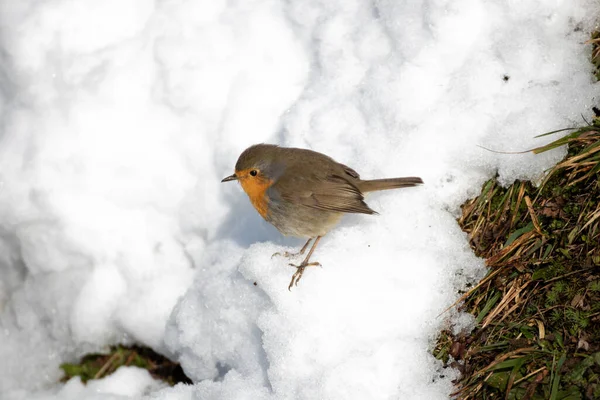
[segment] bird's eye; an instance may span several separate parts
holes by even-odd
[[[258,173],[258,171],[256,170],[251,170],[250,173],[251,176],[256,176]]]

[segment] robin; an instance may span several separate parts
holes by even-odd
[[[320,266],[319,262],[308,262],[321,238],[334,227],[345,213],[378,214],[364,202],[364,193],[382,190],[410,187],[424,183],[420,177],[410,177],[368,180],[362,180],[357,172],[325,155],[311,150],[296,148],[287,148],[269,144],[258,144],[250,147],[241,153],[235,166],[235,173],[225,178],[220,182],[238,181],[248,196],[253,206],[264,219],[273,225],[284,235],[289,235],[309,239],[298,253],[292,254],[285,252],[284,257],[303,255],[313,238],[313,244],[305,259],[299,265],[289,264],[297,269],[288,287],[289,290],[300,281],[305,268],[311,266]]]

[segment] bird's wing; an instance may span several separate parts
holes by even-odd
[[[313,177],[309,178],[305,177],[299,177],[283,180],[276,183],[275,188],[283,199],[292,203],[301,205],[317,209],[337,212],[350,213],[377,214],[364,201],[364,197],[359,189],[345,178],[337,175],[331,175],[320,179]]]

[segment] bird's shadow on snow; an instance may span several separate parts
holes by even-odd
[[[242,247],[248,247],[254,243],[267,242],[272,242],[284,246],[292,247],[301,246],[306,241],[303,239],[283,236],[276,228],[262,218],[253,207],[244,193],[240,191],[226,192],[223,196],[223,201],[230,205],[230,211],[224,220],[217,229],[215,237],[216,240],[222,240],[227,239],[232,240]]]

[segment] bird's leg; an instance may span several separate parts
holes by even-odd
[[[296,271],[293,275],[288,288],[291,291],[292,286],[296,286],[301,278],[305,268],[311,266],[321,266],[321,264],[317,262],[309,262],[309,260],[321,238],[321,236],[317,236],[308,254],[305,258],[300,265],[290,264],[289,265],[298,269]],[[308,243],[307,243],[304,247],[307,247]],[[300,251],[306,250],[304,248]]]
[[[274,253],[271,257],[272,258],[276,256],[282,256],[287,258],[294,257],[299,255],[303,255],[307,248],[313,238],[309,238],[308,240],[298,253],[290,253],[286,251],[283,254],[279,252]]]

